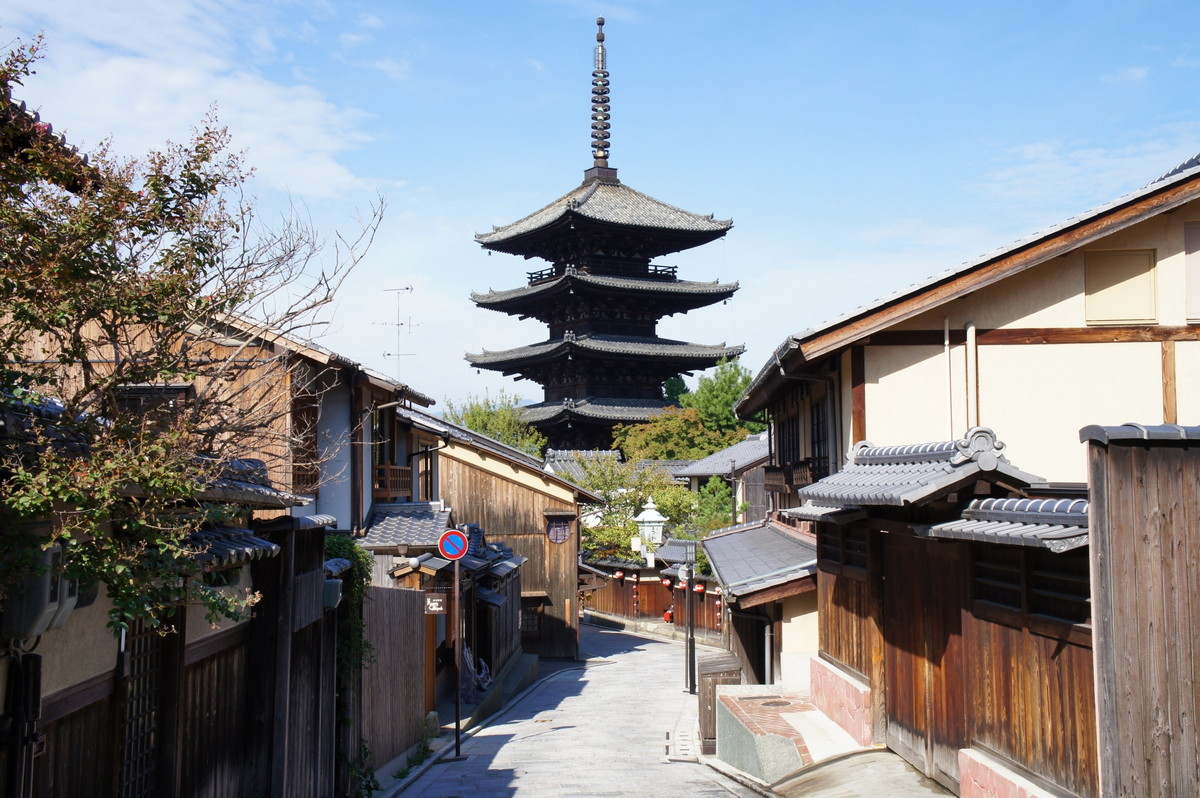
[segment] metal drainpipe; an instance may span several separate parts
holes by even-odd
[[[764,629],[764,684],[769,685],[774,684],[773,656],[774,650],[774,638],[773,621],[768,617],[766,625]]]

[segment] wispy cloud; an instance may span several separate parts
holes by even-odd
[[[368,14],[363,14],[358,17],[358,22],[361,27],[376,29],[384,27],[384,23],[383,20],[376,16]]]
[[[369,115],[357,109],[337,105],[310,85],[278,83],[239,54],[238,45],[247,45],[260,61],[279,60],[271,55],[279,43],[264,31],[282,31],[289,27],[261,16],[264,10],[218,0],[194,0],[165,3],[135,0],[137,11],[79,0],[47,4],[9,17],[5,31],[28,37],[41,28],[54,31],[37,74],[27,85],[25,95],[59,128],[69,129],[73,141],[88,148],[111,136],[118,153],[141,154],[169,140],[181,141],[215,103],[222,123],[230,127],[236,147],[245,149],[261,184],[302,198],[333,197],[371,187],[371,182],[354,174],[339,159],[340,154],[366,141],[362,128]],[[290,30],[301,31],[306,23],[291,20]]]
[[[370,66],[374,69],[378,70],[390,79],[397,82],[403,82],[410,76],[412,69],[411,63],[405,60],[400,60],[388,58],[374,60],[370,62]]]
[[[1119,86],[1130,86],[1138,84],[1145,80],[1149,74],[1149,68],[1142,66],[1123,68],[1103,76],[1103,80],[1108,83]]]
[[[540,71],[544,70],[544,66],[542,62],[532,57],[524,57],[524,62],[535,71]]]

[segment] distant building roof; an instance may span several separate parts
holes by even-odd
[[[743,599],[743,606],[753,606],[753,594],[766,590],[813,577],[816,572],[816,550],[814,542],[780,525],[765,520],[714,532],[701,541],[724,594],[734,599]]]
[[[1005,499],[990,498],[973,500],[963,512],[962,519],[935,525],[929,529],[929,535],[933,537],[972,540],[999,544],[1043,547],[1055,552],[1062,552],[1088,545],[1088,501],[1084,499]]]
[[[716,475],[728,475],[731,471],[739,473],[766,462],[770,454],[770,449],[767,431],[750,435],[745,439],[697,461],[679,471],[677,476],[688,477],[702,477]]]
[[[796,491],[798,497],[819,506],[843,507],[920,504],[950,491],[975,479],[992,475],[1019,485],[1042,481],[1040,477],[1021,471],[1012,465],[1002,453],[1004,446],[989,428],[975,427],[961,440],[913,445],[878,447],[863,441],[855,446],[844,469]]]
[[[545,453],[545,468],[550,472],[576,482],[581,481],[585,477],[584,467],[580,460],[585,461],[603,459],[613,459],[619,462],[623,459],[619,450],[584,450],[548,449]]]

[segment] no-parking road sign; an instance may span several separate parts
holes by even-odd
[[[466,534],[456,529],[449,529],[441,534],[438,543],[438,550],[442,557],[451,561],[460,559],[467,553],[468,543]]]

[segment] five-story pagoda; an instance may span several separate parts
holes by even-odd
[[[675,267],[652,264],[653,259],[713,241],[727,233],[733,222],[691,213],[661,202],[622,184],[608,163],[610,115],[603,23],[599,18],[592,86],[592,167],[585,171],[583,183],[562,197],[518,221],[475,237],[485,249],[545,260],[550,266],[528,273],[528,285],[516,289],[471,294],[476,305],[523,318],[535,318],[549,326],[546,341],[509,350],[466,355],[471,365],[533,380],[544,387],[544,401],[524,408],[526,419],[548,437],[551,449],[610,449],[614,425],[644,422],[665,409],[664,382],[674,375],[707,369],[744,351],[742,346],[692,344],[658,337],[658,320],[728,299],[737,289],[737,284],[678,280]]]

